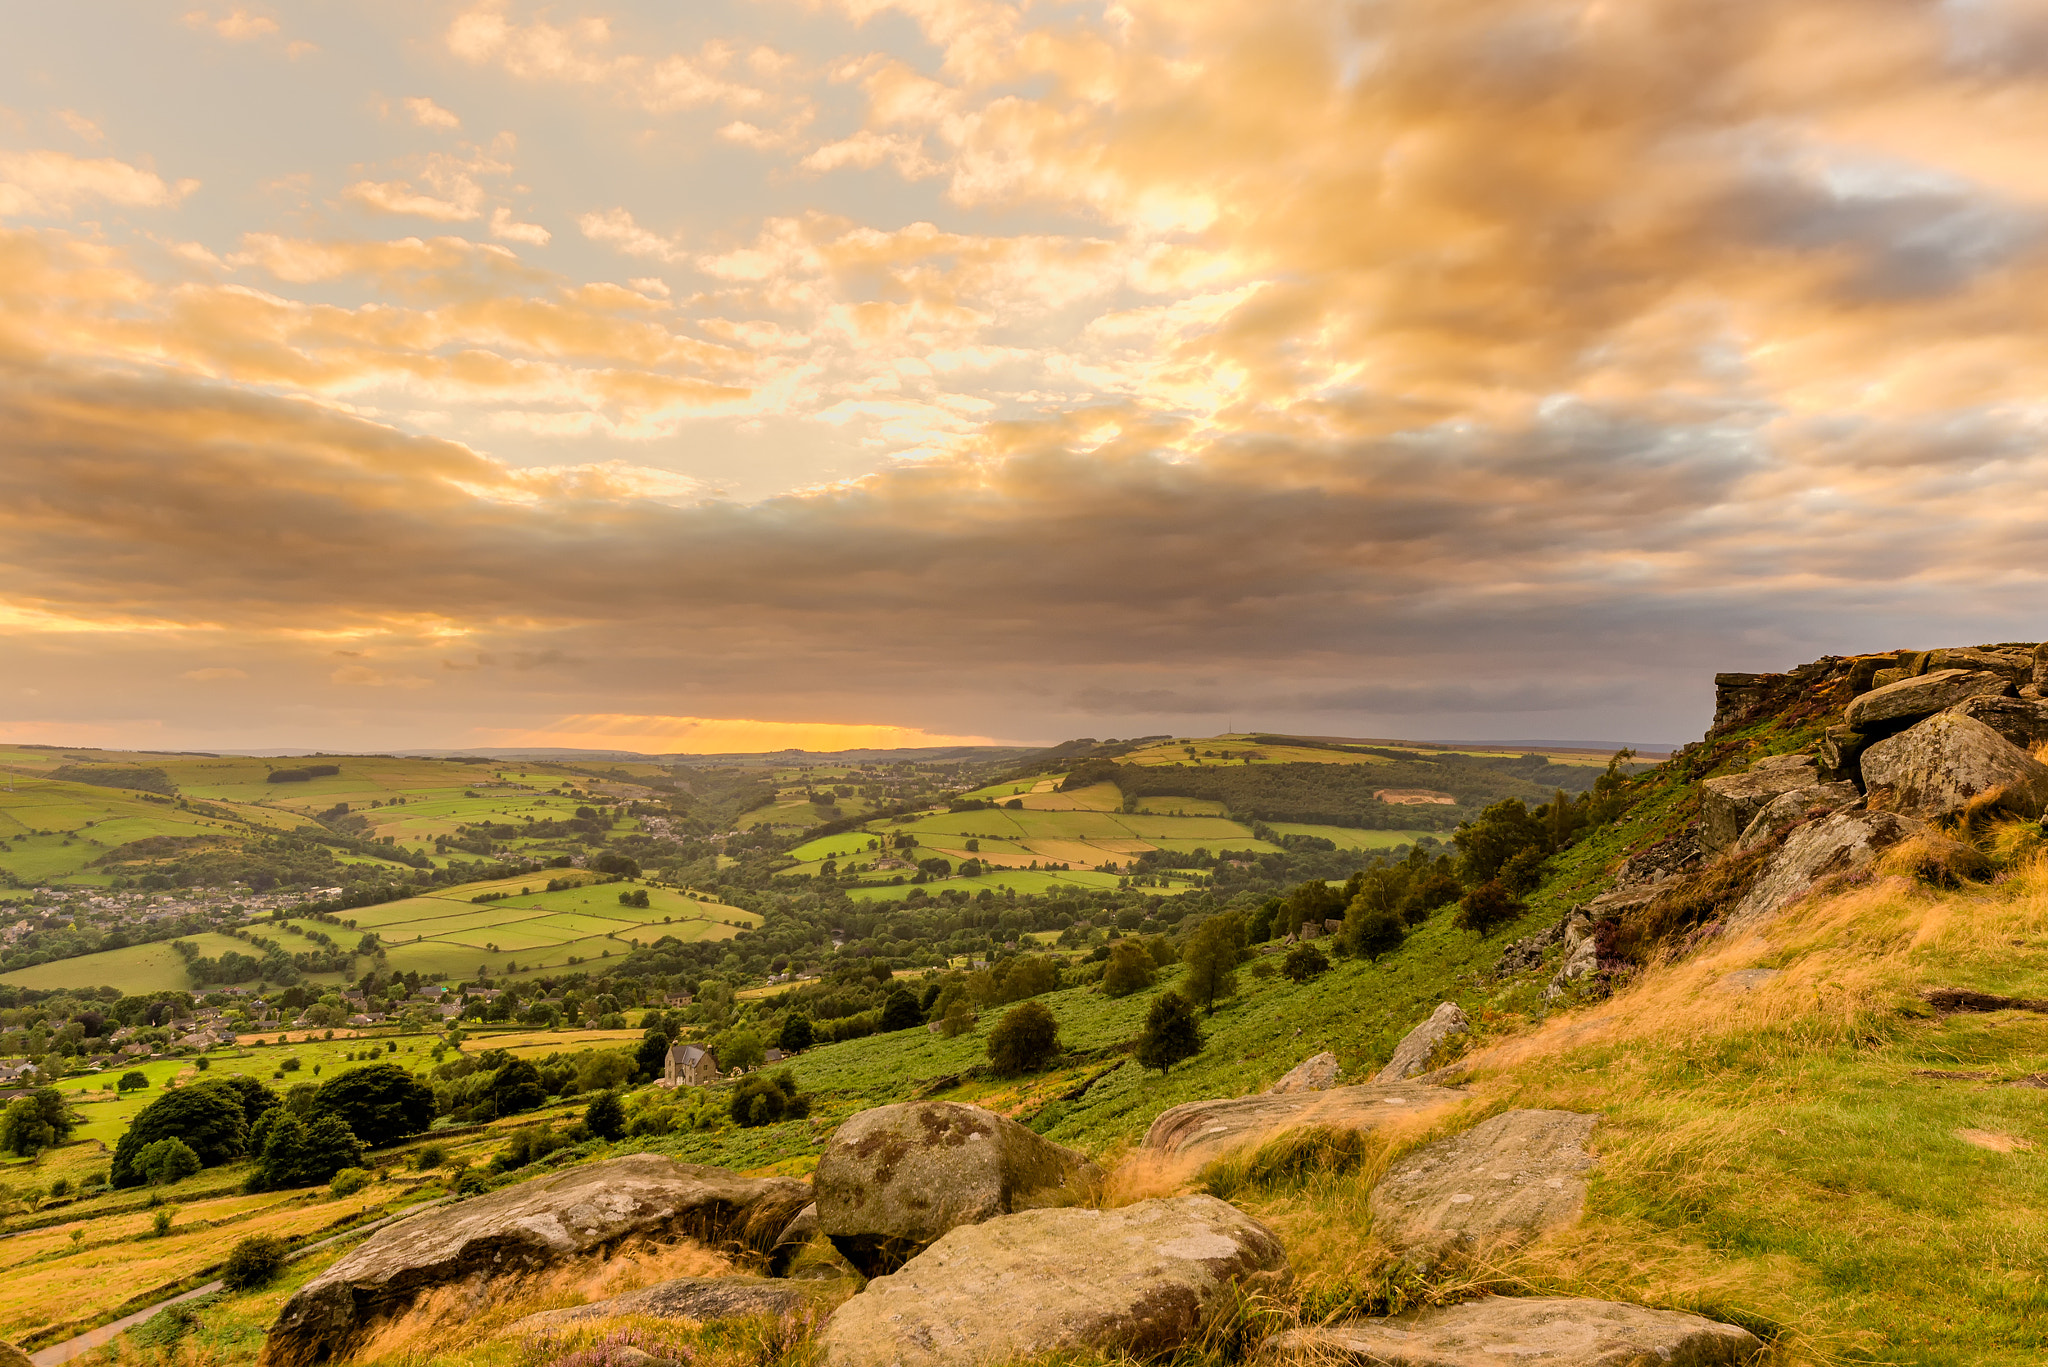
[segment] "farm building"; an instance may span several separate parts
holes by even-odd
[[[681,1085],[703,1086],[720,1079],[721,1073],[716,1059],[708,1050],[700,1046],[679,1044],[672,1047],[666,1056],[663,1085],[670,1087]]]

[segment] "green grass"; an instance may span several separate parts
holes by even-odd
[[[73,989],[98,986],[114,986],[132,994],[192,987],[182,959],[165,941],[68,958],[0,974],[0,983],[43,990]],[[196,946],[203,957],[216,957],[229,950],[248,955],[255,954],[253,946],[229,936],[209,932],[180,938]]]
[[[1441,840],[1447,839],[1444,832],[1413,830],[1364,830],[1335,826],[1295,823],[1268,823],[1281,835],[1295,834],[1312,836],[1331,840],[1342,850],[1380,850],[1413,843],[1425,835]]]

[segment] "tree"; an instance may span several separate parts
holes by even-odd
[[[917,999],[908,990],[898,989],[890,993],[884,1004],[880,1020],[880,1031],[887,1033],[914,1028],[924,1023]]]
[[[117,1143],[110,1168],[110,1181],[115,1188],[139,1185],[146,1179],[134,1166],[137,1155],[148,1145],[164,1138],[180,1138],[195,1152],[204,1166],[210,1167],[242,1156],[247,1150],[250,1129],[239,1094],[235,1090],[210,1083],[167,1091],[140,1111]]]
[[[1411,926],[1422,923],[1438,908],[1457,902],[1462,895],[1463,887],[1452,875],[1440,868],[1420,875],[1412,882],[1400,901],[1398,909],[1404,922]]]
[[[279,1098],[273,1091],[254,1078],[242,1075],[233,1075],[217,1079],[207,1079],[202,1085],[223,1088],[233,1093],[243,1108],[245,1121],[253,1127],[263,1113],[279,1104]]]
[[[1308,981],[1328,971],[1330,965],[1328,959],[1313,944],[1301,943],[1291,947],[1283,962],[1282,971],[1291,982],[1300,983]]]
[[[621,1100],[615,1092],[606,1091],[599,1094],[586,1108],[583,1119],[585,1127],[591,1134],[609,1141],[617,1140],[625,1134],[626,1116]]]
[[[799,1013],[792,1013],[785,1020],[778,1037],[778,1047],[788,1054],[799,1053],[811,1047],[815,1041],[815,1029],[809,1018]]]
[[[1355,906],[1347,915],[1344,935],[1351,952],[1376,962],[1379,957],[1399,947],[1406,935],[1406,927],[1400,912],[1392,908]]]
[[[0,1116],[0,1148],[19,1156],[32,1157],[55,1144],[55,1133],[31,1098],[23,1097],[10,1102]]]
[[[381,1063],[347,1070],[321,1085],[314,1099],[314,1112],[338,1116],[364,1145],[374,1147],[388,1144],[428,1129],[434,1119],[436,1107],[433,1089],[396,1063]]]
[[[1182,957],[1184,969],[1181,987],[1192,1000],[1212,1013],[1216,999],[1229,997],[1236,992],[1235,967],[1244,953],[1244,922],[1236,913],[1226,913],[1207,919],[1189,935]]]
[[[722,1067],[728,1069],[757,1067],[765,1060],[765,1047],[757,1034],[748,1029],[734,1029],[721,1034],[712,1041],[711,1051]]]
[[[281,1239],[266,1235],[253,1235],[237,1242],[222,1267],[220,1276],[225,1288],[231,1291],[249,1290],[263,1286],[274,1280],[284,1269],[287,1259],[287,1247]]]
[[[1167,991],[1153,1002],[1136,1046],[1136,1057],[1142,1067],[1159,1069],[1164,1077],[1173,1063],[1195,1056],[1201,1051],[1204,1043],[1191,1004],[1176,991]]]
[[[515,1059],[498,1069],[488,1088],[497,1116],[507,1116],[534,1109],[545,1103],[548,1094],[536,1066],[528,1060]]]
[[[201,1171],[202,1165],[197,1154],[180,1139],[172,1137],[152,1142],[137,1153],[134,1165],[150,1185],[169,1185]]]
[[[140,1071],[132,1070],[124,1074],[117,1082],[117,1090],[124,1093],[130,1090],[145,1089],[149,1086],[149,1081],[146,1075]]]
[[[642,1039],[635,1053],[636,1076],[643,1080],[661,1079],[665,1072],[666,1058],[672,1043],[672,1038],[661,1026],[651,1026],[644,1031]]]
[[[1500,926],[1514,920],[1526,909],[1499,880],[1495,879],[1482,884],[1468,892],[1461,902],[1458,917],[1458,924],[1483,936]]]
[[[1120,998],[1150,986],[1152,982],[1152,956],[1135,940],[1123,939],[1110,946],[1111,955],[1102,980],[1102,991],[1111,998]]]
[[[956,1038],[974,1027],[976,1019],[966,996],[957,996],[948,1003],[941,1018],[941,1033],[947,1038]]]
[[[757,1074],[744,1080],[735,1090],[729,1104],[729,1113],[734,1122],[744,1127],[755,1127],[808,1115],[810,1099],[799,1094],[793,1072],[786,1069],[773,1074]]]
[[[1507,862],[1520,850],[1533,846],[1547,853],[1549,845],[1546,823],[1531,813],[1520,799],[1508,798],[1484,808],[1478,817],[1461,825],[1451,838],[1460,850],[1468,880],[1474,884],[1482,884],[1495,878]]]
[[[309,1124],[288,1109],[281,1108],[265,1119],[266,1127],[257,1174],[263,1187],[273,1189],[315,1185],[329,1181],[335,1173],[362,1163],[362,1145],[338,1115],[321,1115]]]
[[[1049,1065],[1060,1053],[1057,1022],[1047,1008],[1035,1001],[1025,1001],[1006,1012],[989,1034],[987,1050],[994,1071],[1001,1075],[1016,1075],[1039,1070]]]

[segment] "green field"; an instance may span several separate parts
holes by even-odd
[[[1413,830],[1364,830],[1337,826],[1277,822],[1268,824],[1281,835],[1307,835],[1331,840],[1339,849],[1362,850],[1380,850],[1413,843],[1426,835],[1441,840],[1447,839],[1444,832]]]
[[[185,989],[191,986],[182,957],[166,941],[77,956],[0,974],[0,983],[43,990],[74,989],[108,985],[119,987],[128,994]],[[203,933],[179,938],[196,946],[203,957],[216,957],[229,950],[244,954],[254,953],[250,944],[222,934]]]

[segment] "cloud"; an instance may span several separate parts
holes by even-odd
[[[671,262],[685,260],[687,254],[675,242],[638,226],[629,210],[616,207],[606,211],[585,213],[577,218],[578,226],[588,240],[609,244],[626,255]]]
[[[349,665],[334,670],[329,677],[333,683],[353,687],[416,689],[432,686],[432,678],[386,672],[365,665]]]
[[[173,207],[199,187],[199,181],[188,179],[169,184],[152,171],[111,158],[81,159],[56,150],[42,149],[18,152],[0,151],[0,217],[60,216],[87,202],[98,201],[129,207]]]
[[[246,671],[237,668],[216,666],[185,671],[179,677],[195,681],[204,682],[244,679],[249,677]]]
[[[521,80],[602,87],[615,96],[651,113],[667,113],[711,105],[745,108],[763,105],[769,99],[764,89],[730,77],[737,56],[729,43],[709,41],[696,52],[651,57],[635,52],[614,54],[610,21],[587,16],[559,25],[540,19],[522,23],[508,17],[502,0],[487,0],[460,13],[451,23],[444,38],[451,53],[475,65],[492,65]],[[787,65],[772,48],[756,47],[744,64],[758,76],[774,76]]]
[[[489,745],[631,750],[646,753],[747,753],[787,749],[814,751],[997,744],[987,737],[934,734],[917,727],[862,723],[597,714],[566,717],[531,730],[479,732]]]
[[[278,33],[279,27],[275,20],[265,16],[252,14],[244,9],[237,8],[217,18],[202,10],[189,12],[184,17],[184,22],[191,26],[208,28],[224,39],[236,42],[249,41]]]
[[[491,222],[491,230],[493,237],[538,246],[547,245],[551,240],[551,233],[540,225],[516,221],[509,209],[500,206],[493,211]]]
[[[407,97],[400,102],[414,123],[422,127],[450,130],[460,129],[461,123],[460,118],[428,97]]]

